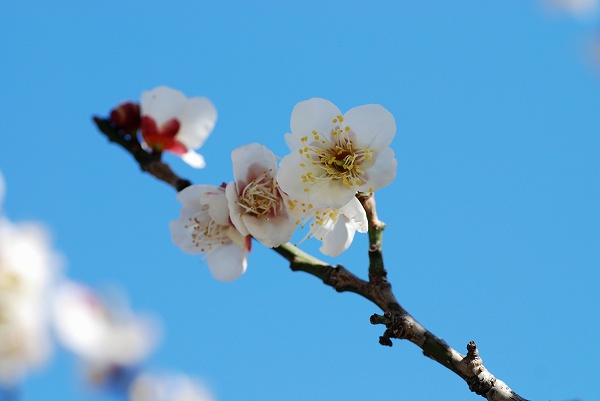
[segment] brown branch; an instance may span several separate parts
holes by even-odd
[[[362,193],[357,195],[367,214],[369,226],[369,282],[361,279],[341,265],[332,266],[304,252],[290,243],[285,244],[272,249],[289,261],[291,271],[303,271],[321,279],[324,283],[339,292],[353,292],[371,301],[383,311],[383,315],[373,314],[370,319],[371,323],[385,325],[386,329],[379,340],[382,345],[392,346],[392,338],[408,340],[422,349],[425,355],[449,369],[462,378],[468,384],[471,391],[491,401],[528,401],[514,393],[503,381],[497,379],[482,365],[475,342],[471,341],[467,347],[468,352],[466,356],[459,353],[416,321],[398,302],[387,279],[387,273],[384,267],[382,249],[382,233],[386,225],[377,218],[374,195]],[[112,142],[116,142],[133,156],[142,170],[165,182],[178,191],[190,186],[191,182],[176,175],[169,166],[161,161],[161,154],[146,152],[135,137],[116,129],[109,120],[94,117],[94,121],[101,132]]]
[[[112,142],[116,143],[132,155],[139,165],[142,170],[173,187],[176,191],[180,191],[191,185],[191,181],[179,177],[172,171],[169,165],[161,161],[162,152],[156,152],[150,153],[143,148],[135,135],[132,135],[114,127],[109,119],[102,119],[95,116],[93,120],[99,130]]]

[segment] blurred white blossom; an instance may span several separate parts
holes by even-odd
[[[207,389],[198,381],[184,375],[160,375],[144,373],[134,379],[129,389],[129,397],[130,401],[214,401],[213,397]]]
[[[48,327],[49,317],[48,305],[53,285],[61,263],[61,257],[52,249],[47,231],[42,225],[35,223],[12,223],[0,213],[0,386],[8,387],[16,385],[30,369],[41,365],[48,359],[51,349],[51,344]],[[0,196],[4,191],[4,184],[0,174]]]
[[[204,97],[187,98],[182,92],[162,85],[150,91],[142,92],[140,105],[141,111],[141,123],[142,137],[147,145],[156,150],[173,152],[182,158],[186,163],[196,168],[203,168],[205,164],[204,158],[193,150],[200,148],[213,130],[217,117],[217,112],[210,100]]]
[[[152,318],[135,314],[125,305],[110,302],[101,298],[88,288],[75,282],[65,281],[60,286],[57,291],[54,302],[54,324],[58,339],[63,346],[77,355],[87,365],[100,370],[104,367],[111,367],[116,366],[123,367],[136,365],[143,361],[154,348],[157,341],[157,324]]]
[[[598,9],[600,2],[599,0],[544,0],[545,5],[548,9],[552,11],[565,12],[578,16],[584,16],[589,15],[595,13]]]

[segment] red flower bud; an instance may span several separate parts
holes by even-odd
[[[110,114],[110,118],[113,123],[115,127],[129,133],[137,131],[140,127],[140,123],[141,119],[140,114],[140,106],[132,102],[126,102],[113,109]]]

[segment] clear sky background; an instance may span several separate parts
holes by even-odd
[[[184,254],[170,242],[169,221],[178,217],[180,207],[171,188],[140,172],[131,157],[96,131],[91,115],[106,116],[114,105],[160,85],[169,85],[191,96],[209,96],[220,113],[214,132],[201,150],[208,167],[195,171],[173,156],[166,157],[176,171],[196,183],[218,184],[232,179],[230,152],[240,145],[259,141],[282,157],[288,152],[283,139],[295,103],[315,96],[329,99],[343,111],[362,104],[380,103],[396,117],[397,133],[392,145],[399,163],[396,182],[377,193],[378,213],[385,223],[384,255],[392,284],[401,304],[429,329],[461,352],[474,339],[489,370],[529,400],[598,400],[600,309],[600,76],[589,59],[588,48],[598,30],[598,18],[549,13],[535,1],[311,1],[293,2],[190,1],[3,1],[0,5],[0,167],[7,183],[6,213],[12,221],[41,220],[51,228],[55,246],[67,259],[66,274],[97,289],[115,284],[127,293],[134,310],[154,312],[164,322],[163,341],[147,363],[150,368],[185,372],[203,379],[219,401],[394,400],[477,400],[460,378],[424,356],[412,343],[396,341],[391,349],[377,344],[383,327],[369,325],[369,316],[380,310],[355,294],[339,294],[306,273],[291,273],[282,257],[256,243],[245,276],[230,284],[214,281],[198,257]],[[76,381],[76,363],[66,351],[58,350],[47,368],[29,377],[23,388],[23,400],[112,400],[110,396],[86,392]],[[345,254],[335,260],[364,278],[367,270],[367,238],[362,234]],[[302,248],[317,253],[320,243],[306,241]]]

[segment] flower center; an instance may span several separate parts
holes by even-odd
[[[199,248],[203,252],[211,251],[213,247],[224,244],[231,241],[227,234],[229,226],[221,225],[215,222],[208,213],[209,205],[204,205],[200,211],[194,216],[189,218],[190,224],[185,227],[188,228],[193,228],[192,239],[195,246]]]
[[[318,177],[310,172],[302,176],[302,181],[306,183],[313,182],[320,180],[342,180],[343,184],[348,188],[361,185],[367,181],[367,176],[361,166],[363,163],[372,159],[373,149],[367,148],[360,149],[356,148],[351,138],[352,132],[350,126],[336,125],[331,131],[330,139],[316,131],[312,131],[313,140],[308,144],[309,136],[301,138],[304,147],[299,150],[299,154],[304,154],[306,158],[314,166],[316,166],[323,170],[323,174]],[[343,116],[339,115],[332,123],[343,122]],[[300,166],[305,167],[304,162]]]
[[[267,220],[277,215],[281,211],[283,206],[281,197],[279,193],[273,178],[269,172],[265,172],[246,185],[238,199],[237,204],[244,209],[243,213],[253,215],[257,217],[262,217]]]

